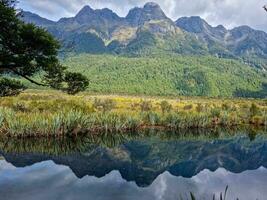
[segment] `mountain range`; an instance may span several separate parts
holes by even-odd
[[[267,58],[267,33],[253,29],[248,26],[242,26],[229,30],[221,25],[214,27],[210,25],[204,20],[197,16],[191,17],[183,17],[174,22],[168,18],[158,4],[151,2],[145,4],[143,8],[137,7],[130,10],[126,17],[121,17],[108,8],[94,10],[89,6],[85,6],[78,12],[76,16],[68,18],[62,18],[56,22],[43,18],[36,14],[24,11],[22,11],[22,19],[28,23],[33,23],[46,29],[62,42],[62,52],[87,53],[97,54],[102,53],[142,55],[157,53],[173,53],[191,55],[212,55],[225,58],[241,58],[247,61],[255,59],[263,60]],[[257,66],[262,68],[265,66]]]

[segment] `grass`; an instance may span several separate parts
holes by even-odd
[[[267,126],[267,100],[239,99],[221,99],[184,97],[174,98],[150,97],[125,96],[109,95],[94,95],[86,93],[82,93],[78,96],[71,96],[55,91],[46,91],[30,90],[15,97],[10,97],[0,98],[0,133],[5,136],[24,137],[46,137],[75,136],[88,133],[95,134],[101,132],[121,132],[130,130],[133,131],[148,128],[161,128],[173,130],[199,128],[211,128],[216,126],[229,127],[245,125],[263,126]]]

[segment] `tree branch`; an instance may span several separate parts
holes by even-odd
[[[32,79],[27,76],[20,73],[15,70],[12,69],[13,72],[18,75],[24,78],[34,84],[41,86],[45,86],[46,87],[50,85],[40,83]]]
[[[49,87],[49,85],[40,83],[23,74],[19,72],[14,69],[10,68],[6,68],[3,70],[8,70],[13,72],[15,74],[24,78],[30,82],[37,85],[47,87]]]

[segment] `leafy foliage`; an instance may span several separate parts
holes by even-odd
[[[44,29],[38,27],[32,24],[26,24],[19,19],[15,8],[16,1],[10,0],[0,0],[0,12],[1,16],[0,21],[0,74],[12,74],[23,78],[34,84],[42,86],[47,86],[58,89],[62,89],[61,84],[64,80],[64,76],[66,68],[60,65],[57,54],[60,47],[59,42],[49,33]],[[39,72],[43,73],[44,77],[42,82],[38,82],[31,77]],[[19,84],[15,81],[12,87],[10,87],[11,80],[8,81],[9,87],[5,90],[9,90],[18,88]],[[85,83],[79,85],[85,86],[87,80],[83,77],[75,75],[80,79],[76,80],[79,82],[85,81]],[[71,93],[74,94],[79,91],[84,90],[85,87],[81,87],[78,91],[75,87]],[[11,91],[5,94],[13,94]],[[73,88],[69,86],[68,91]],[[66,78],[70,75],[66,74]],[[19,92],[18,89],[15,93]]]
[[[88,79],[83,75],[79,73],[75,73],[68,72],[65,76],[65,82],[67,82],[68,86],[66,89],[67,93],[72,95],[85,90],[88,87],[89,83]]]
[[[4,78],[0,78],[0,96],[10,96],[17,95],[22,91],[26,89],[24,85],[22,85],[20,81]]]

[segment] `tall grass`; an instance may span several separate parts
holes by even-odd
[[[164,100],[152,98],[146,100],[136,97],[94,97],[87,95],[72,97],[58,93],[46,94],[39,93],[35,94],[29,94],[25,93],[17,97],[0,98],[0,128],[1,134],[18,137],[43,136],[51,137],[66,136],[75,136],[86,133],[97,133],[102,131],[109,132],[118,132],[128,130],[138,130],[149,127],[159,127],[173,130],[197,128],[209,128],[217,126],[230,127],[242,125],[248,125],[267,126],[267,103],[263,100],[243,100],[195,99],[177,100],[174,99]]]

